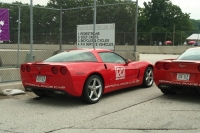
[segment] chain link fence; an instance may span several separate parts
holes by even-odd
[[[162,47],[163,46],[167,45],[165,43],[166,41],[170,41],[173,43],[169,45],[172,46],[178,46],[185,45],[183,44],[187,41],[188,42],[187,38],[194,33],[193,31],[189,31],[185,32],[181,31],[177,31],[175,32],[138,32],[138,45],[150,46],[159,45],[159,41],[160,42],[162,43]],[[198,39],[197,37],[196,39]]]
[[[3,0],[0,4],[0,8],[5,8],[9,9],[10,29],[10,40],[1,42],[0,47],[0,82],[3,83],[13,81],[20,81],[19,68],[22,63],[32,61],[38,61],[43,60],[57,53],[58,51],[76,48],[77,38],[77,25],[85,25],[94,23],[94,3],[82,3],[74,7],[69,5],[69,9],[67,6],[53,6],[49,3],[48,5],[43,6],[39,5],[35,6],[28,0],[23,0],[23,3],[19,2],[14,2],[10,3],[6,0]],[[119,1],[111,0],[111,2],[104,3],[101,1],[97,1],[96,10],[96,24],[102,24],[115,23],[115,39],[116,45],[134,45],[135,39],[134,40],[135,34],[135,25],[136,3],[132,1],[127,2],[122,0],[120,4]]]

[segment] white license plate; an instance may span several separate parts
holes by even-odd
[[[190,76],[190,74],[181,73],[177,73],[177,80],[189,80]]]
[[[46,76],[37,75],[36,80],[36,82],[46,82]]]

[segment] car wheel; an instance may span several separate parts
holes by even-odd
[[[37,96],[42,97],[46,97],[45,93],[41,90],[33,90],[33,94],[34,92]]]
[[[92,104],[97,103],[100,99],[102,95],[103,89],[103,84],[102,80],[99,76],[95,75],[93,75],[89,77],[86,81],[84,86],[83,91],[81,98],[82,101],[86,103]]]
[[[154,82],[153,77],[153,71],[152,67],[148,66],[150,67],[147,67],[144,74],[142,86],[147,88],[152,86],[153,82]]]
[[[176,92],[169,89],[160,89],[162,93],[166,94],[167,95],[171,95],[176,94]]]

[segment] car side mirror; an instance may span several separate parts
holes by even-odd
[[[126,59],[125,61],[127,65],[128,64],[132,62],[130,59]]]

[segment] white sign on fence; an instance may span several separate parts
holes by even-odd
[[[115,24],[113,23],[111,24],[96,24],[95,33],[95,48],[100,48],[114,50],[115,40]],[[92,24],[90,25],[77,25],[77,48],[93,48],[93,26]]]

